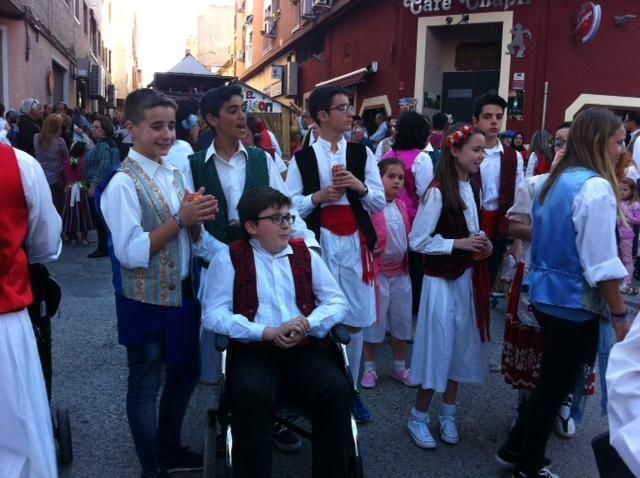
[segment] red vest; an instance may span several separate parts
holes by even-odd
[[[424,274],[434,277],[440,277],[450,280],[457,280],[466,270],[474,265],[474,261],[470,252],[457,249],[454,248],[451,255],[423,255],[424,269]],[[439,234],[446,239],[459,239],[469,237],[469,232],[463,211],[458,211],[455,213],[449,213],[443,209],[435,229],[433,235]],[[478,217],[480,217],[479,207],[480,203],[478,190],[472,182],[475,201],[478,208]],[[437,184],[432,187],[438,187]]]
[[[551,164],[545,156],[541,153],[537,155],[537,162],[536,166],[534,170],[534,175],[539,175],[548,173],[551,169]]]
[[[267,152],[275,159],[276,150],[272,141],[269,131],[265,128],[260,134],[260,149],[261,149]]]
[[[508,238],[509,221],[506,216],[507,211],[512,207],[515,199],[515,184],[518,164],[516,150],[505,146],[504,151],[501,155],[499,194],[498,219],[498,239],[504,240]],[[482,185],[481,175],[479,173],[472,176],[472,181],[477,187],[481,189]]]
[[[233,310],[235,314],[240,314],[253,322],[259,306],[257,291],[256,269],[253,248],[247,240],[239,240],[230,244],[229,249],[231,261],[235,271],[233,302]],[[302,314],[306,317],[315,309],[316,299],[313,292],[312,283],[311,255],[303,240],[299,239],[289,241],[294,253],[288,256],[291,266],[296,296],[296,303]]]
[[[0,163],[2,167],[2,178],[0,192],[0,253],[0,314],[24,309],[34,301],[29,280],[29,270],[27,254],[24,249],[24,245],[28,230],[28,218],[29,212],[25,197],[17,158],[12,147],[0,143]]]

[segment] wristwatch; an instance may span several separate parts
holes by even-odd
[[[366,197],[369,191],[369,190],[366,184],[362,183],[364,184],[364,188],[362,192],[359,195],[360,198],[362,198]]]
[[[179,216],[179,214],[178,213],[174,213],[172,216],[172,217],[181,230],[185,225]]]

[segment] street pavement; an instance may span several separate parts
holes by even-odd
[[[86,259],[92,247],[65,248],[60,261],[49,266],[51,273],[61,283],[63,296],[60,313],[53,321],[53,365],[54,377],[52,406],[69,408],[71,418],[74,458],[73,464],[61,468],[61,478],[133,478],[139,476],[139,469],[126,418],[125,403],[127,372],[125,350],[118,344],[109,259]],[[378,354],[379,384],[374,390],[363,390],[362,395],[374,414],[374,422],[360,427],[361,448],[364,459],[365,476],[369,478],[401,477],[406,478],[441,477],[472,478],[508,476],[495,465],[493,455],[504,440],[513,417],[516,393],[505,383],[499,373],[491,373],[487,384],[461,386],[458,419],[461,441],[456,447],[439,442],[437,450],[429,451],[415,447],[404,427],[416,392],[389,378],[391,359],[389,347],[385,345]],[[600,416],[600,395],[589,399],[587,412],[575,438],[568,440],[552,436],[546,453],[553,461],[552,469],[563,478],[596,478],[598,474],[590,445],[591,439],[607,429],[606,418]],[[206,411],[214,402],[213,386],[199,385],[194,394],[183,428],[183,443],[197,451],[202,451]],[[285,455],[274,449],[273,477],[278,478],[310,477],[311,443],[304,442],[303,451],[293,455]],[[504,308],[502,303],[493,313],[491,357],[499,362],[501,352]],[[199,472],[173,476],[200,477]],[[636,299],[630,305],[639,307]],[[434,404],[439,408],[439,397]]]

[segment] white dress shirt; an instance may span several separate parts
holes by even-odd
[[[167,163],[177,168],[182,173],[185,187],[190,192],[195,192],[194,186],[192,178],[190,164],[188,156],[193,154],[194,152],[191,146],[188,142],[181,140],[177,140],[164,158]]]
[[[251,240],[255,258],[257,293],[259,304],[254,322],[250,322],[246,317],[233,313],[233,303],[235,272],[228,249],[223,250],[215,256],[206,273],[205,287],[202,296],[202,320],[204,327],[208,330],[223,334],[235,339],[250,341],[261,341],[265,327],[278,327],[284,323],[296,318],[302,314],[296,303],[295,287],[289,256],[293,251],[289,245],[279,253],[274,255],[266,251],[257,240]],[[307,318],[311,326],[310,335],[323,338],[332,327],[343,320],[348,310],[346,300],[335,280],[321,258],[314,251],[310,251],[312,263],[312,286],[316,299],[316,307]]]
[[[531,177],[535,175],[535,170],[537,166],[538,160],[537,155],[535,152],[531,152],[528,161],[525,174],[526,177]]]
[[[103,192],[100,205],[101,210],[112,237],[115,255],[122,266],[128,269],[143,268],[149,268],[151,244],[149,235],[151,231],[144,231],[142,227],[142,209],[133,180],[126,173],[118,172],[113,177]],[[168,164],[163,158],[159,163],[151,160],[131,148],[128,157],[137,163],[148,176],[156,183],[167,202],[172,214],[177,213],[180,208],[182,198],[173,186],[174,178],[174,172],[179,170],[174,166]],[[190,243],[186,228],[182,228],[178,234],[179,247],[181,256],[181,274],[182,280],[189,275],[190,250]]]
[[[501,167],[501,155],[504,151],[502,144],[499,140],[495,147],[484,150],[485,156],[480,165],[480,169],[482,181],[482,209],[489,211],[496,211],[499,207],[500,179]],[[520,153],[516,151],[517,162],[515,186],[514,192],[520,187],[524,174],[524,162]]]
[[[412,171],[414,175],[417,197],[422,198],[434,177],[434,171],[433,162],[430,155],[426,152],[422,150],[416,157],[412,166]]]
[[[640,476],[640,317],[640,313],[635,319],[630,331],[624,340],[614,345],[611,350],[607,367],[606,376],[608,395],[608,416],[610,435],[610,443],[617,451],[635,476]]]
[[[228,221],[230,225],[239,226],[239,218],[237,207],[239,201],[244,191],[246,176],[246,166],[248,155],[246,148],[240,143],[238,149],[227,162],[215,152],[215,139],[206,151],[206,161],[213,161],[217,171],[227,204]],[[194,254],[209,262],[217,252],[228,247],[205,231],[201,236],[199,241],[194,244]],[[320,247],[313,232],[309,230],[296,208],[292,207],[289,212],[297,217],[292,227],[292,238],[303,238],[308,247]],[[269,177],[269,186],[281,192],[291,198],[289,191],[276,167],[275,162],[267,155],[267,165]]]
[[[631,133],[630,142],[635,138],[636,138],[631,154],[637,168],[640,172],[640,137],[637,136],[640,135],[640,129],[639,129]]]
[[[44,263],[54,261],[59,257],[62,249],[61,231],[62,227],[62,221],[55,208],[52,201],[48,183],[41,166],[34,158],[24,151],[14,149],[16,154],[21,176],[21,180],[28,209],[28,231],[25,243],[25,247],[30,263]]]
[[[440,234],[433,234],[443,210],[443,199],[442,192],[437,188],[431,188],[427,193],[425,199],[421,200],[409,238],[409,246],[412,250],[423,254],[440,255],[447,255],[452,254],[455,239],[443,238]],[[467,181],[459,181],[459,188],[460,194],[466,206],[464,216],[470,236],[480,230],[477,209],[471,183]]]
[[[331,185],[333,178],[332,165],[343,165],[346,169],[346,156],[347,142],[344,138],[338,142],[336,152],[331,152],[331,143],[321,137],[312,145],[317,159],[321,189]],[[365,183],[368,188],[368,194],[361,199],[364,209],[371,213],[379,212],[385,207],[386,201],[376,159],[373,153],[367,147],[367,158],[365,168]],[[292,196],[295,207],[306,218],[315,208],[311,199],[312,194],[304,196],[302,178],[297,165],[297,161],[293,161],[290,165],[286,183],[288,189]],[[337,201],[322,203],[322,207],[338,205],[350,205],[345,193]]]
[[[387,227],[387,240],[385,249],[382,253],[381,262],[386,263],[395,262],[400,260],[406,255],[408,246],[407,239],[407,233],[405,223],[401,213],[397,205],[396,201],[387,204],[384,210],[384,214]]]

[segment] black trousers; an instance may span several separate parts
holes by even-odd
[[[338,478],[347,477],[353,448],[350,425],[352,393],[345,372],[340,367],[332,350],[322,346],[306,346],[285,350],[274,347],[248,348],[233,351],[230,357],[229,386],[232,415],[233,451],[233,476],[237,478],[271,478],[272,455],[272,427],[277,406],[282,396],[287,396],[310,412],[312,425],[313,478]]]
[[[497,239],[492,241],[493,251],[491,255],[488,260],[488,265],[490,278],[490,282],[491,290],[495,289],[494,288],[495,284],[504,256],[508,244],[508,240]]]
[[[89,200],[92,217],[93,222],[96,229],[98,238],[98,242],[97,249],[102,252],[106,253],[108,252],[107,235],[107,230],[106,226],[101,217],[98,213],[95,203],[94,198],[90,198]]]
[[[555,418],[566,396],[574,390],[577,377],[583,372],[585,364],[592,364],[597,351],[599,336],[599,317],[587,321],[579,322],[561,319],[536,311],[535,315],[543,328],[544,342],[539,383],[520,411],[516,424],[510,433],[505,447],[519,455],[517,468],[526,473],[533,473],[544,467],[545,451],[548,439],[553,428]]]

